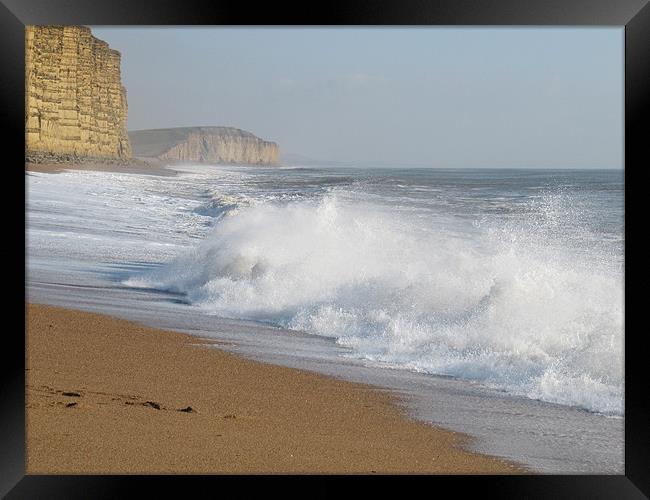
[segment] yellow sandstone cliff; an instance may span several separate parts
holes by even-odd
[[[277,143],[263,140],[246,131],[231,127],[186,127],[182,128],[144,130],[129,132],[130,139],[134,155],[142,157],[152,157],[164,161],[256,165],[279,165],[279,148]]]
[[[26,77],[25,100],[26,153],[28,157],[42,154],[83,157],[125,159],[131,157],[131,148],[126,130],[127,108],[126,91],[121,82],[120,63],[120,53],[109,48],[107,43],[94,37],[89,28],[81,26],[26,26]]]

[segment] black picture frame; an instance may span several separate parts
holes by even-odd
[[[629,230],[634,188],[639,190],[641,172],[647,167],[647,128],[650,87],[650,7],[647,0],[421,0],[332,1],[319,4],[303,3],[284,9],[272,2],[252,6],[246,2],[209,0],[0,0],[0,87],[2,135],[5,139],[3,170],[11,196],[2,196],[11,203],[5,210],[7,244],[2,247],[7,268],[18,267],[24,256],[24,213],[25,191],[20,189],[22,175],[18,165],[24,162],[24,26],[38,24],[111,25],[505,25],[625,26],[625,264],[632,262],[634,241],[640,239]],[[9,498],[105,498],[128,497],[143,485],[150,496],[169,493],[172,486],[197,496],[217,495],[226,486],[235,487],[241,496],[252,483],[243,477],[145,476],[25,476],[25,381],[24,346],[25,306],[12,287],[7,286],[6,310],[17,322],[3,331],[0,433],[0,494]],[[401,477],[413,488],[421,486],[432,494],[431,486],[451,486],[456,492],[472,487],[484,494],[523,498],[648,498],[650,493],[650,419],[647,392],[649,387],[643,345],[646,328],[626,329],[625,383],[625,474],[617,476],[453,476]],[[335,484],[330,477],[300,477],[297,484],[307,486],[313,494],[340,494],[341,478]],[[635,303],[645,297],[631,293],[631,280],[639,278],[626,276],[625,299],[626,319],[637,310]],[[385,490],[387,477],[361,477],[366,495]],[[266,486],[280,486],[278,476],[259,478]],[[204,485],[205,481],[219,481],[218,491]]]

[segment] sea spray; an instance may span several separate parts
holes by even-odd
[[[591,222],[589,201],[561,189],[535,191],[536,195],[500,203],[497,197],[479,210],[460,210],[448,199],[423,211],[414,199],[387,202],[389,197],[363,192],[363,183],[356,191],[338,186],[327,190],[327,194],[290,201],[273,201],[241,205],[220,218],[210,234],[200,243],[157,270],[128,279],[126,284],[159,288],[184,293],[189,301],[205,311],[219,316],[271,322],[284,327],[335,338],[338,343],[349,347],[353,356],[394,367],[473,380],[503,391],[613,415],[623,415],[623,308],[622,267],[617,245],[608,245]],[[431,197],[432,187],[424,195]]]

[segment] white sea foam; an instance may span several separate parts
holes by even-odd
[[[615,415],[623,414],[623,282],[620,258],[598,247],[571,244],[581,229],[580,210],[556,192],[532,200],[519,217],[475,217],[470,225],[452,216],[432,217],[358,199],[333,189],[329,196],[292,202],[241,204],[217,223],[207,238],[158,270],[127,280],[126,284],[161,288],[186,293],[188,300],[214,315],[271,322],[285,327],[336,338],[338,343],[349,346],[354,356],[390,366],[469,379],[516,394]]]

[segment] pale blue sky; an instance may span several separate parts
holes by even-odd
[[[92,27],[93,33],[122,53],[122,77],[128,93],[129,130],[183,126],[212,125],[234,126],[279,143],[283,152],[324,160],[379,162],[440,167],[622,168],[623,153],[623,28],[461,28],[451,27],[413,28],[292,28],[138,27]]]

